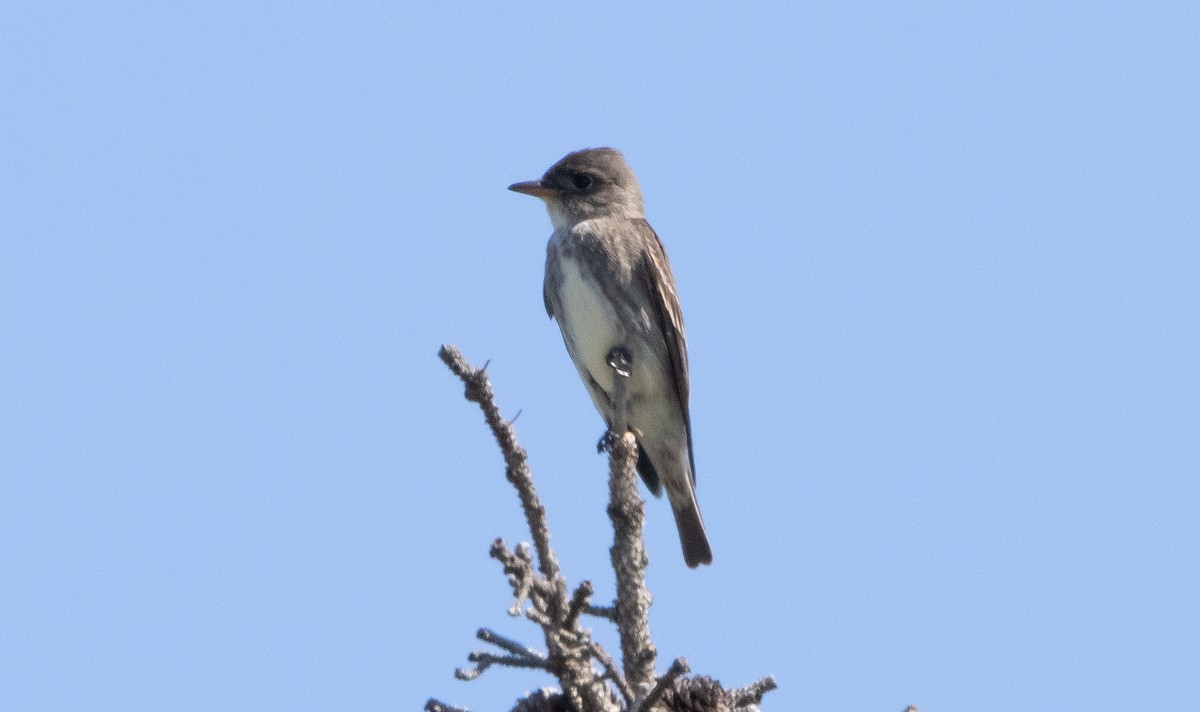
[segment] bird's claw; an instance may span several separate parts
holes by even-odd
[[[607,430],[597,443],[597,453],[603,453],[609,451],[618,439],[618,435],[611,430]]]
[[[616,346],[611,349],[607,355],[607,362],[614,371],[622,377],[629,378],[631,374],[632,355],[624,346]]]

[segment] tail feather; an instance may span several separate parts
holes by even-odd
[[[698,507],[693,497],[692,501],[678,507],[672,502],[672,509],[680,538],[685,562],[689,568],[696,568],[699,564],[712,564],[712,552]]]
[[[662,492],[661,484],[659,476],[653,464],[646,453],[645,449],[639,441],[638,446],[638,459],[636,465],[637,470],[645,484],[651,493],[656,496],[661,496]]]

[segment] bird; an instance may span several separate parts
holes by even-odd
[[[543,294],[547,315],[558,323],[567,350],[596,407],[612,433],[617,431],[613,353],[629,359],[624,427],[633,432],[638,444],[637,470],[650,491],[658,497],[665,488],[679,534],[685,563],[691,568],[712,563],[712,552],[695,493],[695,473],[689,405],[690,387],[684,323],[675,281],[663,244],[644,215],[643,198],[636,176],[620,152],[611,148],[590,148],[568,153],[536,180],[514,183],[508,189],[544,200],[553,229],[547,248]]]

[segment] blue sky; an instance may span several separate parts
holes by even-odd
[[[452,679],[483,625],[539,645],[534,626],[505,616],[509,591],[487,550],[492,538],[523,539],[520,511],[481,418],[434,354],[447,341],[490,369],[499,399],[529,453],[565,573],[611,597],[601,424],[542,306],[541,277],[549,222],[537,201],[505,191],[575,148],[611,144],[627,153],[674,266],[689,330],[698,493],[716,555],[711,569],[685,569],[665,501],[648,503],[652,627],[663,668],[677,655],[732,686],[774,673],[780,685],[764,709],[923,711],[1193,709],[1200,699],[1200,378],[1200,56],[1195,3],[791,3],[675,8],[617,5],[42,3],[7,7],[0,28],[0,495],[0,710],[416,710],[430,695],[484,712],[550,681],[530,671],[493,670],[471,684]]]

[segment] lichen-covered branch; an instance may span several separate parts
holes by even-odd
[[[425,703],[424,710],[427,712],[470,712],[466,709],[449,705],[433,698],[431,698]]]
[[[548,670],[549,664],[546,655],[483,627],[477,633],[477,638],[494,645],[508,652],[508,655],[498,655],[484,651],[477,651],[469,654],[468,660],[475,664],[475,668],[460,668],[454,673],[458,679],[466,681],[477,679],[489,666],[496,665],[512,667]]]
[[[688,677],[687,662],[680,657],[662,677],[655,676],[656,651],[650,638],[648,615],[651,598],[644,579],[648,559],[642,538],[644,504],[639,496],[636,471],[637,445],[634,436],[621,428],[605,438],[610,458],[610,501],[608,512],[614,526],[612,560],[617,580],[617,596],[612,607],[592,604],[593,586],[584,580],[570,595],[551,545],[546,512],[536,492],[524,449],[518,443],[511,422],[501,417],[485,368],[475,369],[454,346],[444,345],[438,355],[464,383],[467,399],[479,405],[504,457],[507,478],[517,491],[534,544],[520,543],[511,550],[501,538],[494,541],[489,554],[501,564],[514,594],[509,615],[522,615],[541,627],[546,646],[544,653],[483,627],[476,637],[503,652],[476,651],[467,658],[475,667],[458,669],[459,679],[474,679],[494,665],[543,670],[557,679],[562,691],[543,689],[525,696],[512,712],[698,712],[736,710],[755,711],[763,693],[775,688],[774,678],[767,677],[740,689],[726,690],[716,681],[704,676]],[[579,623],[584,613],[616,622],[620,633],[622,660],[621,668]],[[431,698],[425,705],[426,712],[468,712]],[[627,369],[617,375],[623,396]]]
[[[731,698],[735,706],[740,708],[758,704],[765,693],[777,689],[778,686],[773,676],[767,676],[748,685],[730,691]]]
[[[645,583],[645,570],[649,562],[643,543],[644,504],[638,494],[636,469],[637,445],[633,434],[626,432],[610,440],[610,503],[608,511],[614,527],[614,543],[611,549],[611,558],[616,576],[617,594],[615,605],[625,676],[636,693],[644,694],[655,678],[656,651],[650,637],[649,616],[651,597]]]
[[[681,677],[691,670],[685,658],[677,658],[665,674],[656,681],[654,685],[643,698],[637,701],[635,705],[631,708],[632,712],[643,712],[651,709],[671,686]]]
[[[495,403],[493,390],[486,374],[486,368],[475,369],[455,346],[444,344],[439,351],[439,356],[455,375],[464,382],[466,399],[480,405],[486,421],[502,452],[506,465],[506,476],[517,490],[538,556],[539,569],[546,579],[553,582],[560,580],[559,566],[549,542],[549,534],[545,510],[536,494],[527,460],[527,453],[518,443],[511,423],[503,419]]]
[[[474,669],[459,670],[459,677],[473,679],[490,666],[497,664],[513,666],[543,668],[556,677],[562,686],[562,694],[570,709],[582,712],[619,712],[621,706],[616,694],[607,682],[611,674],[599,672],[593,664],[595,643],[579,624],[579,615],[589,603],[590,585],[581,588],[570,598],[551,544],[545,509],[536,492],[524,449],[518,443],[511,423],[501,416],[485,369],[475,369],[455,346],[443,345],[438,355],[464,383],[466,398],[479,405],[505,459],[507,478],[517,491],[537,553],[537,571],[527,545],[520,544],[512,551],[498,538],[491,547],[491,556],[501,562],[514,594],[514,602],[508,611],[514,615],[523,614],[542,628],[547,650],[545,655],[535,654],[519,644],[496,636],[489,641],[507,651],[509,655],[476,652],[469,659],[477,665]],[[614,680],[618,688],[626,683]]]

